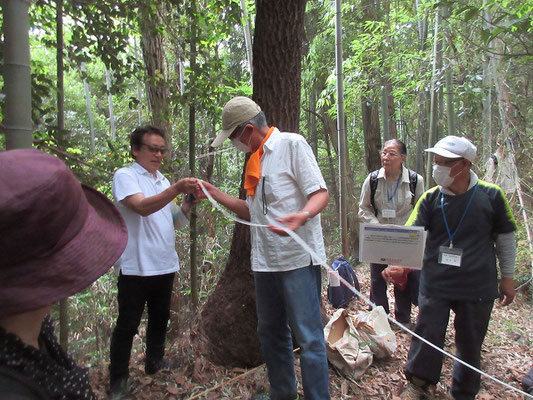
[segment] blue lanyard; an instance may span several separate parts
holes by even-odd
[[[402,174],[403,171],[402,171],[399,176],[397,181],[395,189],[392,195],[393,196],[389,196],[389,193],[387,189],[387,194],[388,202],[390,203],[396,195],[398,188],[401,182]]]
[[[456,234],[465,217],[468,210],[472,202],[474,196],[478,188],[477,182],[466,206],[462,216],[453,234],[451,233],[447,220],[444,209],[444,195],[441,191],[441,209],[445,225],[450,241],[450,248],[453,248],[453,238]]]

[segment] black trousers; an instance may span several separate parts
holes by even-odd
[[[451,309],[455,314],[454,324],[455,332],[456,356],[463,361],[479,369],[481,358],[481,347],[486,334],[494,301],[474,301],[470,302],[444,299],[426,296],[419,294],[419,316],[415,331],[419,335],[442,349],[443,347]],[[443,354],[413,336],[405,369],[406,378],[410,379],[414,376],[429,383],[435,384],[439,381],[443,362]],[[480,386],[480,374],[460,363],[454,362],[452,377],[452,384],[451,393],[456,400],[474,400]]]
[[[145,305],[147,305],[148,319],[146,334],[146,362],[154,362],[163,358],[164,354],[166,331],[170,313],[170,301],[175,273],[165,274],[166,275],[145,276],[120,275],[118,279],[118,298],[119,314],[116,326],[112,334],[110,352],[110,378],[111,382],[128,377],[129,363],[133,339],[137,332]]]
[[[411,304],[418,305],[419,278],[420,274],[419,270],[414,270],[409,273],[406,289],[400,290],[394,287],[395,305],[395,319],[401,323],[410,323]],[[389,265],[385,264],[375,264],[370,264],[371,274],[370,300],[378,306],[382,306],[387,314],[390,312],[387,294],[387,284],[380,273]]]

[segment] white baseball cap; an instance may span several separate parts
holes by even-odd
[[[430,152],[446,158],[464,158],[473,163],[476,157],[477,149],[475,145],[469,140],[465,138],[451,135],[452,136],[447,136],[437,142],[434,147],[433,147],[424,150]]]
[[[211,144],[211,147],[216,147],[222,144],[232,133],[236,127],[245,122],[248,121],[258,115],[261,109],[254,101],[247,97],[241,96],[237,96],[226,103],[222,112],[222,130]]]

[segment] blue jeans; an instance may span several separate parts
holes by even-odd
[[[259,337],[263,356],[266,362],[271,389],[270,395],[273,400],[294,400],[297,396],[296,381],[291,330],[301,349],[301,368],[305,400],[330,399],[329,386],[328,367],[320,308],[321,271],[319,266],[311,266],[284,272],[254,272]]]

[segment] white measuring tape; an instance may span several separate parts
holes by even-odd
[[[387,314],[387,319],[412,335],[436,350],[480,374],[514,391],[533,399],[533,396],[498,379],[463,361],[454,355],[449,353],[420,336]],[[267,228],[268,225],[252,223],[234,216],[221,207],[219,203],[211,196],[205,188],[201,180],[198,180],[200,187],[213,206],[228,218],[240,223],[251,226],[258,227]],[[267,215],[266,217],[269,223],[274,226],[283,230],[315,259],[321,258],[293,231],[287,229],[282,226],[276,221]],[[321,263],[321,266],[327,271],[337,276],[342,283],[365,302],[373,308],[377,306],[367,298],[342,277],[326,263]]]

